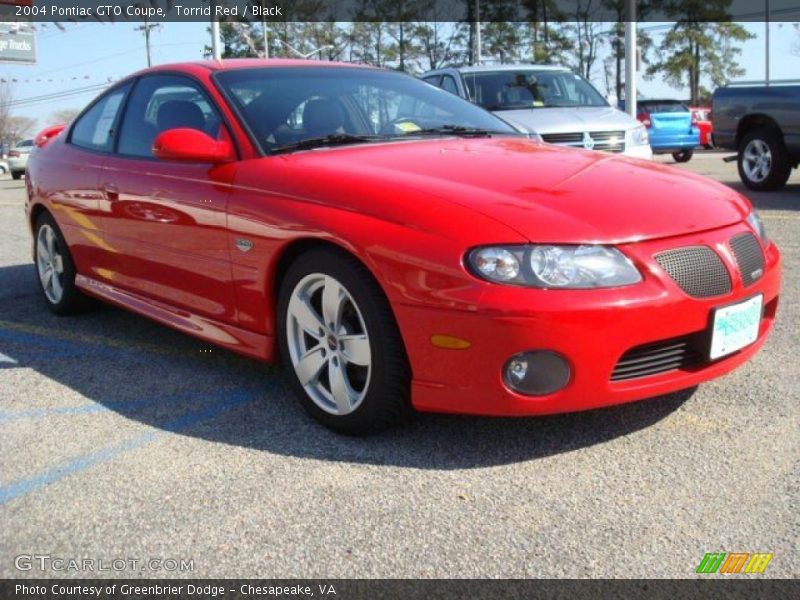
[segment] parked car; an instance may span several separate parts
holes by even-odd
[[[19,142],[8,152],[8,162],[10,171],[13,179],[20,179],[25,172],[30,154],[34,147],[34,139],[27,139]]]
[[[713,144],[712,135],[713,131],[712,116],[711,118],[712,113],[711,109],[707,107],[691,107],[691,111],[700,133],[700,145],[709,150],[713,148]]]
[[[665,99],[643,99],[637,101],[637,119],[646,126],[649,135],[650,145],[654,154],[672,154],[674,161],[681,163],[688,162],[692,157],[695,149],[700,143],[700,131],[695,118],[689,108],[682,101]]]
[[[311,61],[244,59],[167,65],[144,70],[117,83],[90,104],[64,132],[46,137],[29,162],[26,209],[34,240],[33,255],[44,302],[58,315],[76,311],[86,295],[113,303],[214,344],[266,361],[282,360],[299,401],[317,420],[341,432],[362,433],[386,427],[410,410],[497,415],[533,415],[581,410],[636,400],[690,387],[728,372],[754,356],[774,323],[780,287],[780,255],[746,198],[724,185],[662,165],[535,142],[482,108],[404,74],[362,66]]]
[[[8,163],[6,160],[0,160],[0,175],[4,175],[8,173],[9,172],[9,168]]]
[[[770,86],[742,86],[718,88],[714,93],[712,103],[714,127],[714,142],[716,146],[737,151],[738,172],[743,183],[753,190],[776,190],[783,187],[791,174],[791,170],[800,164],[800,85],[772,85]]]
[[[645,159],[652,159],[646,129],[630,116],[610,106],[604,97],[583,77],[563,67],[540,65],[482,65],[429,71],[421,76],[424,81],[472,101],[533,136],[552,144],[618,153]]]

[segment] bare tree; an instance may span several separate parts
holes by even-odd
[[[20,116],[12,116],[7,119],[7,126],[4,137],[8,142],[13,143],[31,136],[34,133],[37,123],[36,119]]]
[[[53,124],[69,123],[81,112],[77,109],[67,108],[69,109],[63,109],[56,111],[50,115],[49,119]]]
[[[6,81],[0,81],[0,141],[7,141],[8,133],[9,119],[11,116],[11,110],[14,97],[14,92],[12,84]]]

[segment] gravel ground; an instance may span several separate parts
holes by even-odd
[[[13,566],[17,555],[41,554],[66,558],[194,559],[192,573],[136,567],[118,573],[125,576],[266,577],[690,577],[706,551],[772,552],[774,557],[763,577],[798,577],[798,497],[800,293],[796,276],[800,262],[800,176],[795,172],[791,184],[780,194],[748,194],[761,210],[770,234],[783,250],[785,282],[776,329],[763,351],[744,368],[691,392],[583,414],[520,420],[427,416],[378,437],[347,440],[316,425],[296,406],[281,373],[110,307],[73,318],[53,317],[36,294],[22,207],[23,182],[0,181],[0,528],[0,576],[90,576],[94,573],[19,571]],[[684,168],[715,177],[742,191],[733,164],[723,164],[719,153],[700,154]]]

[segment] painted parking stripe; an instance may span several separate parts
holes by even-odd
[[[159,431],[151,431],[129,439],[123,442],[80,457],[40,474],[0,487],[0,505],[38,489],[102,463],[109,461],[130,451],[140,448],[170,432],[174,433],[182,431],[195,424],[212,418],[223,412],[253,401],[258,396],[252,392],[238,392],[231,395],[223,401],[200,411],[187,414],[167,422],[159,427]]]
[[[0,364],[18,364],[18,362],[14,359],[0,352]]]
[[[94,401],[72,406],[48,407],[34,409],[14,410],[0,410],[0,424],[32,419],[54,416],[67,416],[91,414],[105,412],[118,412],[125,409],[139,409],[158,404],[164,405],[190,401],[194,402],[202,393],[191,393],[185,392],[177,395],[164,395],[152,397],[120,400]],[[237,387],[229,389],[217,389],[218,395],[263,391],[263,389]]]

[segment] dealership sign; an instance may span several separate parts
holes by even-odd
[[[35,37],[33,27],[27,23],[0,23],[0,62],[7,62],[29,64],[36,64],[36,56]]]

